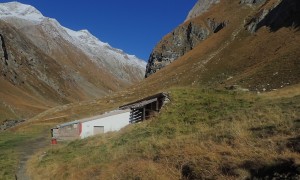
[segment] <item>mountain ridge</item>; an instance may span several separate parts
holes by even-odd
[[[94,56],[100,56],[100,54],[103,54],[103,51],[111,52],[112,56],[119,56],[116,58],[113,60],[121,60],[120,63],[128,63],[142,69],[147,65],[144,61],[139,59],[133,55],[126,54],[122,50],[113,48],[107,43],[102,42],[97,38],[91,34],[88,30],[85,29],[77,31],[74,31],[68,28],[61,26],[59,22],[52,18],[45,17],[42,13],[32,6],[22,4],[18,2],[12,2],[10,3],[2,3],[0,11],[0,18],[11,22],[11,18],[23,19],[31,22],[35,25],[41,24],[47,27],[49,23],[53,25],[54,29],[57,30],[57,34],[53,34],[53,36],[57,36],[61,35],[63,38],[82,50],[91,58],[99,60]],[[18,23],[14,24],[18,28],[22,29],[28,25],[26,21],[25,25],[22,25],[22,23]],[[123,58],[122,59],[122,55],[129,57],[129,59]],[[100,53],[95,52],[100,50]],[[7,6],[7,9],[3,8]],[[106,56],[101,58],[107,58]],[[121,56],[118,54],[122,54]]]
[[[187,16],[185,21],[187,21],[200,15],[208,11],[211,6],[220,2],[220,0],[198,0],[194,6],[188,14],[188,16]]]

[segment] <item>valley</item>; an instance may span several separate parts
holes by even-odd
[[[199,0],[187,16],[186,20],[163,38],[152,51],[147,64],[133,56],[113,48],[94,37],[86,30],[76,32],[60,26],[58,22],[42,16],[35,10],[28,16],[39,20],[32,23],[0,14],[0,32],[2,39],[0,88],[0,123],[8,119],[21,120],[25,121],[0,133],[0,177],[7,179],[43,179],[180,179],[300,179],[300,60],[299,2],[295,0],[237,0],[231,1]],[[121,106],[161,92],[168,92],[170,100],[156,115],[140,123],[133,123],[116,132],[110,132],[83,139],[51,145],[50,129],[56,125],[102,114],[116,109]],[[57,35],[55,40],[49,41],[53,34]]]

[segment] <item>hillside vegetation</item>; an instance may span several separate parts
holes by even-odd
[[[171,102],[165,106],[159,116],[143,123],[131,125],[119,132],[77,141],[49,149],[45,153],[37,155],[31,160],[29,171],[34,179],[233,179],[269,177],[295,179],[299,178],[300,157],[299,153],[300,103],[300,94],[297,88],[297,95],[290,97],[273,98],[272,94],[260,96],[256,94],[198,88],[171,88],[169,92],[171,96]]]

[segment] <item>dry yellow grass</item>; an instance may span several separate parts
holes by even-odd
[[[50,179],[49,176],[54,179],[194,179],[206,178],[211,179],[238,179],[263,176],[265,172],[264,168],[271,168],[270,176],[277,172],[287,176],[289,172],[280,172],[280,166],[288,164],[289,168],[299,167],[300,156],[296,140],[299,136],[299,109],[300,98],[297,96],[278,99],[265,99],[257,95],[245,93],[212,90],[184,87],[169,90],[172,102],[166,106],[158,117],[144,123],[132,125],[119,132],[72,142],[53,149],[48,149],[46,155],[37,154],[30,162],[30,173],[34,179]]]
[[[286,98],[290,97],[299,96],[300,94],[300,86],[299,84],[295,84],[297,85],[289,86],[281,90],[273,91],[267,93],[263,93],[262,96],[262,97],[274,99],[279,98]]]

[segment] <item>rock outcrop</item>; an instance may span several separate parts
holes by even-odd
[[[192,49],[202,41],[208,37],[210,33],[209,29],[190,22],[190,23],[184,25],[177,28],[170,34],[169,33],[169,38],[164,39],[159,43],[158,47],[154,49],[150,56],[146,69],[146,73],[145,78],[162,68],[166,66]]]
[[[240,0],[240,4],[259,4],[264,2],[267,0]]]
[[[0,125],[0,132],[3,131],[4,131],[21,123],[25,121],[26,120],[6,120],[1,124]]]
[[[17,72],[17,67],[18,69],[20,65],[19,64],[13,55],[8,49],[8,43],[5,41],[10,37],[5,37],[4,33],[5,32],[1,31],[0,36],[0,41],[1,45],[0,54],[1,61],[0,62],[0,69],[1,75],[11,83],[15,85],[20,85],[18,84],[24,83],[23,79]],[[1,25],[1,21],[0,23]]]
[[[6,66],[8,63],[7,64],[8,59],[8,55],[6,47],[4,38],[2,34],[0,34],[0,36],[1,40],[0,38],[2,46],[3,57],[5,61]]]

